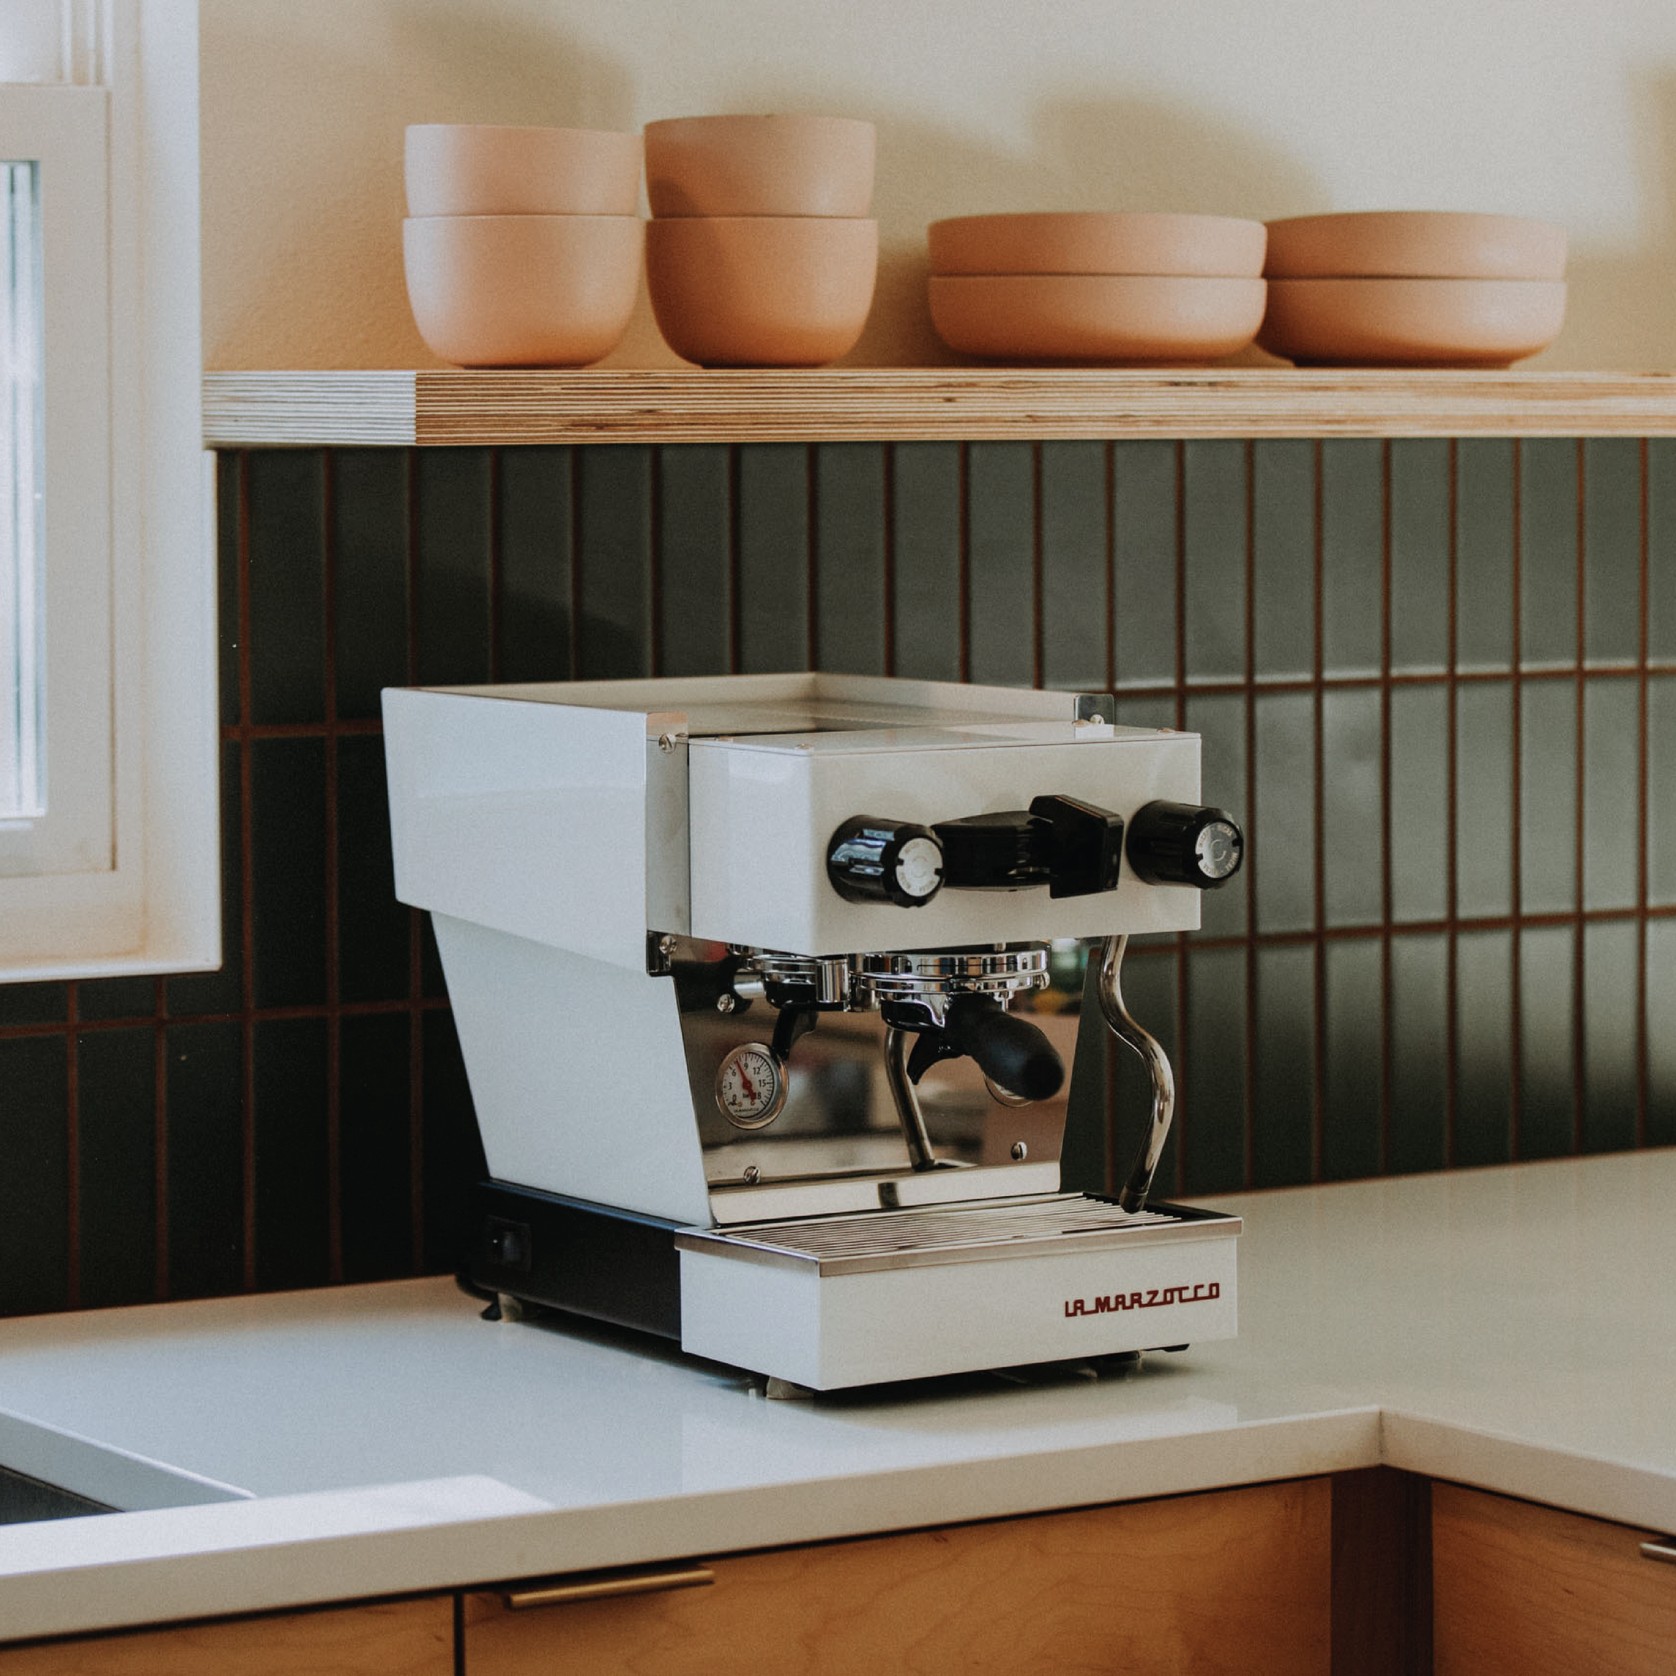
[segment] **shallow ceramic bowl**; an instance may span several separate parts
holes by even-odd
[[[1305,365],[1335,365],[1499,368],[1542,350],[1558,336],[1565,315],[1566,285],[1555,281],[1399,278],[1318,278],[1270,280],[1268,310],[1257,340],[1269,352]]]
[[[654,314],[667,343],[678,355],[704,366],[820,366],[842,358],[859,338],[871,305],[877,266],[877,222],[867,219],[747,217],[696,217],[653,221],[647,225],[647,278]]]
[[[409,299],[421,336],[433,353],[459,366],[585,366],[609,353],[626,331],[638,290],[644,223],[635,217],[527,216],[409,218],[403,225],[405,270]]]
[[[1250,344],[1263,317],[1265,285],[1261,279],[1163,275],[933,275],[929,281],[931,316],[938,334],[951,349],[974,356],[1011,361],[1110,364],[1200,364],[1233,354]]]
[[[411,217],[478,215],[636,215],[638,208],[643,143],[639,134],[587,129],[483,125],[425,124],[406,128],[405,173],[408,212]]]
[[[1460,278],[1560,281],[1564,276],[1568,237],[1562,227],[1528,218],[1463,212],[1363,212],[1287,218],[1269,223],[1266,271],[1270,278],[1360,277]]]
[[[794,115],[693,117],[652,122],[644,130],[648,197],[654,217],[738,217],[742,216],[863,218],[869,214],[875,167],[876,131],[872,123],[846,118]]]
[[[1011,275],[1024,274],[1130,275],[1183,275],[1256,278],[1262,275],[1267,233],[1261,222],[1219,216],[1157,213],[1046,212],[968,216],[933,222],[928,229],[931,272],[935,274]]]

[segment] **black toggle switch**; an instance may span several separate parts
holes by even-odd
[[[1050,896],[1056,899],[1094,894],[1117,889],[1124,847],[1124,822],[1120,816],[1066,795],[1039,796],[1029,805],[1032,819],[1045,823],[1048,831],[1047,855]]]

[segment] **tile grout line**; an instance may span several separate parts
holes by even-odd
[[[1173,940],[1175,951],[1176,1054],[1175,1059],[1176,1111],[1173,1125],[1174,1163],[1174,1190],[1178,1195],[1186,1190],[1190,1128],[1190,1022],[1189,947],[1185,933],[1177,933]],[[1175,672],[1174,711],[1176,729],[1185,733],[1187,717],[1187,548],[1188,536],[1186,476],[1187,444],[1178,440],[1174,446],[1175,482],[1175,551],[1174,555],[1175,621],[1174,668]]]
[[[1509,1156],[1515,1162],[1521,1157],[1523,1138],[1522,1120],[1524,1031],[1523,936],[1519,924],[1523,901],[1522,720],[1524,690],[1521,675],[1523,660],[1522,608],[1524,553],[1523,528],[1524,504],[1523,488],[1524,450],[1521,438],[1511,442],[1510,656],[1512,677],[1510,692],[1510,756],[1509,905],[1513,924],[1509,978],[1509,1087],[1510,1109]]]
[[[888,677],[896,674],[896,630],[897,596],[895,524],[896,512],[896,491],[895,482],[896,444],[884,443],[880,445],[881,479],[881,545],[883,601],[881,630],[883,670]]]
[[[343,1272],[341,1134],[342,1124],[341,1073],[341,926],[339,849],[341,829],[338,793],[339,782],[337,653],[337,483],[335,451],[326,451],[324,463],[324,518],[323,599],[325,647],[325,710],[332,727],[324,742],[325,808],[325,845],[326,1041],[326,1122],[327,1270],[333,1283],[341,1283]]]
[[[1311,727],[1312,754],[1312,906],[1315,937],[1312,947],[1313,1015],[1311,1122],[1311,1181],[1321,1181],[1325,1159],[1326,1047],[1328,1024],[1326,912],[1325,807],[1325,684],[1326,452],[1322,439],[1312,440],[1313,505],[1312,581],[1313,585]]]
[[[1581,437],[1575,443],[1577,507],[1576,518],[1576,656],[1574,888],[1574,906],[1580,914],[1586,905],[1587,779],[1586,747],[1587,727],[1587,582],[1588,560],[1587,517],[1587,450]],[[1585,1045],[1584,938],[1580,927],[1573,933],[1571,1018],[1572,1080],[1572,1125],[1571,1150],[1574,1155],[1581,1147],[1586,1099],[1584,1057]]]
[[[253,1016],[256,1003],[256,942],[254,892],[254,747],[247,734],[240,744],[241,954],[239,1023],[241,1112],[240,1164],[241,1176],[241,1282],[245,1291],[254,1290],[255,1148],[253,1097]],[[252,520],[248,456],[241,478],[239,575],[240,627],[240,717],[247,729],[254,719],[254,669],[251,530]]]
[[[1378,1165],[1381,1176],[1390,1170],[1395,1069],[1394,1014],[1394,948],[1391,928],[1395,919],[1393,773],[1393,694],[1392,689],[1394,570],[1393,537],[1393,448],[1390,438],[1381,441],[1380,682],[1380,988],[1382,1007],[1380,1032]]]
[[[971,489],[969,444],[963,441],[958,444],[957,473],[958,637],[958,680],[969,683],[971,677],[971,615],[970,498]]]
[[[423,1176],[423,1012],[422,911],[409,909],[408,964],[408,1108],[410,1273],[421,1271],[424,1231]],[[406,558],[408,594],[408,682],[417,683],[419,671],[420,518],[422,509],[415,456],[408,455],[408,521]],[[575,608],[577,596],[575,551],[573,544],[571,579],[572,587],[571,642],[574,650],[577,628]],[[573,450],[571,514],[573,533],[578,516]]]
[[[1258,875],[1255,867],[1245,873],[1245,922],[1242,1087],[1244,1109],[1242,1128],[1242,1182],[1247,1191],[1255,1185],[1259,1041]],[[1251,680],[1256,670],[1256,442],[1248,440],[1243,444],[1245,529],[1243,547],[1244,594],[1243,611],[1243,657],[1246,679]],[[1259,818],[1256,699],[1248,693],[1242,708],[1245,765],[1244,814],[1247,826],[1255,828]]]
[[[1460,1061],[1459,908],[1458,855],[1459,792],[1458,666],[1459,662],[1459,442],[1451,437],[1447,445],[1447,676],[1445,828],[1446,996],[1444,1123],[1444,1167],[1453,1167],[1456,1156]]]
[[[1636,1101],[1635,1118],[1635,1146],[1646,1147],[1648,1139],[1649,1064],[1648,913],[1650,894],[1650,696],[1648,675],[1651,601],[1651,516],[1650,485],[1651,451],[1648,439],[1641,438],[1638,445],[1638,595],[1639,603],[1637,708],[1636,879],[1636,939],[1634,1056]]]

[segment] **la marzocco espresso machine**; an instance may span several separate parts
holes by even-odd
[[[551,1306],[677,1338],[684,1350],[812,1390],[1171,1347],[1235,1334],[1237,1218],[1148,1200],[1174,1098],[1166,1056],[1124,1008],[1118,977],[1128,936],[1197,928],[1200,893],[1237,871],[1244,841],[1230,815],[1200,805],[1198,737],[1115,725],[1110,697],[802,674],[386,691],[384,702],[396,884],[400,899],[431,911],[492,1178],[480,1186],[463,1277],[515,1314],[524,1303]],[[1077,1032],[1110,1030],[1145,1062],[1153,1090],[1152,1122],[1133,1170],[1115,1200],[1061,1191],[1059,1158]],[[1096,967],[1099,1016],[1077,1016],[1082,947]]]

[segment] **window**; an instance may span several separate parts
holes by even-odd
[[[213,584],[199,410],[195,7],[180,0],[13,0],[0,15],[0,75],[32,77],[0,85],[0,979],[177,970],[215,965],[219,958],[215,772]]]

